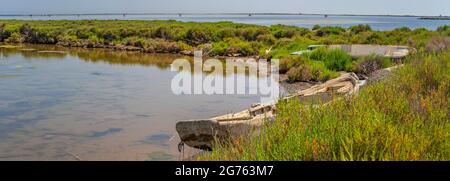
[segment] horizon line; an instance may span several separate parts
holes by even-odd
[[[423,15],[401,14],[362,14],[354,13],[356,14],[346,13],[300,13],[302,12],[294,13],[290,13],[268,12],[234,12],[212,13],[207,12],[203,13],[191,13],[187,12],[171,13],[131,13],[125,12],[119,13],[115,12],[113,13],[28,13],[18,13],[4,14],[0,14],[0,16],[58,16],[78,16],[101,15],[132,15],[130,16],[137,15],[317,15],[326,16],[324,15],[331,16],[377,16],[400,17],[448,17],[448,15]]]

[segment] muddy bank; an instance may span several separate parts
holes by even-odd
[[[398,65],[389,68],[377,70],[369,74],[366,79],[367,83],[366,81],[367,84],[372,84],[381,81],[385,79],[389,76],[391,75],[392,71],[398,68],[404,66],[402,65]]]
[[[312,87],[312,86],[320,84],[320,82],[293,82],[295,83],[288,82],[288,78],[286,74],[281,74],[279,75],[280,81],[280,86],[284,88],[285,91],[289,94],[293,94],[299,91],[301,91]]]

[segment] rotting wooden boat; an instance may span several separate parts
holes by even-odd
[[[176,129],[181,140],[179,147],[185,144],[191,147],[206,150],[211,150],[216,141],[233,139],[239,137],[248,133],[252,130],[259,128],[266,123],[274,120],[276,112],[276,104],[254,104],[248,109],[241,112],[228,114],[208,119],[204,119],[180,121],[176,123]],[[362,84],[357,75],[353,73],[343,73],[340,77],[298,92],[298,93],[282,99],[283,100],[298,98],[302,101],[305,101],[309,99],[324,98],[321,102],[325,102],[331,100],[334,95],[348,95],[356,93]]]

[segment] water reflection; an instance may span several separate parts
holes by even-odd
[[[105,49],[99,49],[91,50],[93,49],[75,48],[70,48],[58,46],[36,45],[23,45],[26,47],[8,48],[2,48],[1,52],[1,56],[7,58],[11,56],[21,55],[28,60],[37,59],[35,58],[44,59],[62,59],[68,56],[76,57],[84,61],[89,62],[102,62],[107,63],[112,65],[116,64],[121,65],[134,65],[151,66],[155,66],[161,69],[165,69],[169,68],[172,61],[178,58],[189,60],[193,59],[188,56],[183,56],[168,54],[152,54],[135,52],[125,51],[117,51]]]
[[[101,49],[90,50],[79,48],[68,48],[52,46],[32,46],[27,45],[17,48],[0,48],[0,160],[165,160],[179,159],[180,155],[177,150],[178,138],[173,125],[179,120],[212,117],[225,113],[241,111],[260,100],[260,95],[174,95],[171,90],[171,80],[177,73],[169,70],[172,60],[183,58],[191,58],[176,55],[154,54],[144,54],[136,52],[119,52]]]

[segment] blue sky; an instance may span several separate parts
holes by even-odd
[[[127,12],[142,13],[146,12],[157,13],[169,12],[170,13],[202,13],[239,12],[283,12],[296,13],[300,12],[305,13],[331,13],[372,14],[399,14],[422,15],[450,15],[450,0],[0,0],[0,14],[13,14],[18,13],[22,14],[59,13],[118,13]]]

